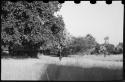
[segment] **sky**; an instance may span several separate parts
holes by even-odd
[[[104,37],[108,36],[109,38],[109,43],[116,45],[120,42],[123,42],[123,9],[124,8],[122,3],[120,2],[122,1],[113,1],[112,4],[108,5],[105,1],[97,1],[96,4],[91,4],[90,1],[81,1],[81,3],[80,4],[76,4],[72,1],[64,1],[66,2],[62,4],[62,8],[61,9],[58,13],[58,14],[62,15],[63,19],[65,23],[65,27],[70,34],[77,37],[80,36],[86,36],[86,34],[92,34],[93,38],[94,36],[96,40],[98,43],[104,43]]]

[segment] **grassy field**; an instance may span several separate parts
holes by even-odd
[[[75,80],[90,81],[90,80],[94,81],[103,80],[122,80],[123,66],[123,55],[114,55],[103,57],[105,56],[84,55],[86,56],[77,56],[63,57],[61,61],[60,61],[58,57],[53,57],[47,56],[41,55],[43,56],[39,56],[39,59],[30,59],[32,58],[24,59],[1,59],[1,80],[69,80],[73,81]]]

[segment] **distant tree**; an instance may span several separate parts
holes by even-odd
[[[107,50],[106,45],[110,44],[109,43],[109,37],[107,35],[105,38],[104,36],[104,41],[105,41],[103,45],[102,43],[100,50],[104,55],[104,57],[109,54]]]
[[[91,35],[89,34],[85,37],[72,37],[72,43],[71,41],[70,45],[67,45],[69,46],[65,49],[67,49],[67,54],[69,52],[71,54],[83,53],[87,53],[85,54],[89,53],[88,54],[92,52],[92,50],[95,46],[97,42],[96,42],[94,37]]]
[[[124,43],[120,42],[119,43],[115,48],[115,54],[122,54],[123,52],[123,44]]]
[[[72,48],[72,53],[80,52],[81,51],[86,50],[85,47],[86,47],[86,43],[83,37],[76,37],[78,38],[74,37],[74,39],[70,46],[71,50]],[[83,46],[84,46],[84,47],[83,48]]]
[[[105,46],[107,50],[107,51],[109,54],[113,54],[115,49],[115,46],[112,44],[106,44]]]
[[[10,54],[18,53],[15,51],[20,51],[22,48],[24,53],[25,52],[32,56],[37,56],[34,54],[38,53],[36,52],[40,47],[44,50],[47,49],[51,49],[54,47],[60,46],[62,45],[66,45],[65,26],[65,25],[61,16],[56,17],[55,15],[54,17],[54,13],[60,10],[61,6],[61,5],[59,2],[55,1],[50,1],[49,3],[45,3],[42,1],[35,1],[31,2],[23,1],[14,2],[8,1],[2,1],[1,5],[2,9],[1,16],[1,40],[3,41],[2,45],[9,45],[8,49],[9,49]]]
[[[89,50],[90,48],[90,50],[94,48],[96,48],[94,47],[98,44],[97,43],[95,39],[91,34],[87,34],[85,38],[86,42],[87,41],[86,45],[87,44]]]
[[[107,35],[105,38],[104,36],[105,44],[107,44],[109,43],[109,37]]]
[[[109,54],[106,47],[106,44],[101,44],[100,47],[99,53],[104,55],[105,58],[107,54],[108,55]]]
[[[95,55],[101,54],[99,52],[100,48],[100,44],[98,43],[97,43],[94,48],[94,49],[91,54],[97,54]]]

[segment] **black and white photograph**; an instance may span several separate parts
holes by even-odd
[[[106,1],[96,1],[95,5],[88,1],[80,1],[80,3],[76,3],[73,1],[64,1],[64,3],[60,3],[59,1],[50,1],[46,2],[41,0],[42,1],[29,1],[21,0],[17,1],[1,0],[1,80],[6,80],[19,81],[17,80],[26,81],[68,81],[116,81],[123,80],[123,43],[124,9],[124,4],[122,4],[122,1],[114,1],[113,0],[111,4],[107,4]]]

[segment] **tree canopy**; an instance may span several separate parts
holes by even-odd
[[[2,27],[1,37],[2,45],[9,45],[9,47],[13,48],[19,46],[28,49],[35,49],[40,47],[40,45],[42,49],[46,49],[62,45],[65,45],[66,36],[65,25],[61,16],[56,17],[54,14],[55,13],[60,10],[61,6],[61,5],[59,2],[55,1],[49,1],[49,3],[45,3],[42,1],[35,1],[31,2],[23,1],[14,2],[8,1],[2,1],[1,5],[2,7],[1,19]]]

